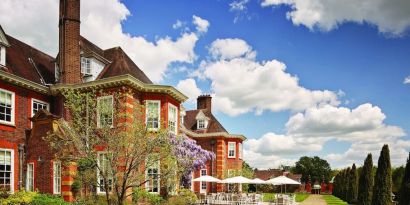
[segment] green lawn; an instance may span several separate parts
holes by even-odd
[[[275,198],[275,193],[264,193],[263,196],[263,201],[266,202],[273,202]],[[296,193],[296,202],[301,202],[305,200],[309,195],[310,194],[304,193]]]
[[[295,196],[296,202],[301,202],[305,200],[309,195],[308,193],[296,193],[296,198]]]
[[[348,203],[340,199],[339,198],[332,195],[323,195],[324,200],[326,201],[328,205],[348,205]]]

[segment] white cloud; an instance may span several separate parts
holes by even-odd
[[[229,39],[218,39],[212,42],[212,43],[209,49],[209,53],[213,56],[212,57],[216,59],[227,60],[240,57],[250,58],[251,59],[255,58],[256,54],[256,52],[252,50],[251,46],[247,44],[247,42],[241,39],[236,38],[232,39],[231,38]]]
[[[250,139],[246,142],[245,146],[247,150],[267,156],[272,155],[279,155],[283,156],[288,155],[304,153],[311,151],[320,151],[324,142],[315,141],[314,143],[309,143],[303,140],[293,137],[289,135],[278,135],[274,133],[266,133],[261,137],[257,139]]]
[[[243,11],[247,9],[247,4],[248,4],[250,0],[238,0],[234,1],[229,4],[230,8],[230,11]]]
[[[296,114],[291,117],[286,124],[286,128],[289,135],[305,138],[307,137],[320,138],[334,138],[341,140],[353,142],[364,141],[368,141],[377,142],[401,137],[405,135],[404,131],[399,127],[384,124],[384,120],[386,117],[379,107],[368,104],[363,104],[354,109],[351,109],[343,107],[336,107],[328,105],[318,108],[308,108],[305,112]]]
[[[193,15],[193,24],[197,26],[196,27],[197,31],[201,33],[205,33],[207,32],[210,25],[209,21],[206,20],[202,18],[195,15]]]
[[[406,134],[402,128],[395,126],[387,125],[384,121],[386,117],[379,107],[368,104],[363,104],[353,109],[342,107],[335,107],[328,105],[318,108],[310,108],[303,112],[297,113],[290,117],[286,125],[286,134],[282,135],[278,135],[273,133],[268,133],[257,139],[249,139],[245,145],[246,150],[253,156],[259,156],[254,163],[261,166],[267,166],[264,164],[278,164],[278,162],[270,162],[272,156],[279,159],[296,160],[301,155],[308,155],[313,153],[322,151],[329,140],[344,141],[352,144],[345,153],[331,153],[324,157],[330,162],[333,167],[343,167],[353,164],[351,163],[361,164],[368,153],[372,153],[375,161],[377,164],[377,158],[381,149],[384,144],[389,144],[391,153],[391,161],[394,166],[401,165],[405,162],[410,146],[410,141],[403,138]],[[246,157],[248,160],[254,159]]]
[[[135,36],[124,32],[121,23],[126,20],[130,13],[124,4],[117,0],[88,0],[86,1],[81,1],[81,34],[101,47],[106,48],[121,46],[134,61],[153,81],[157,82],[161,81],[169,65],[174,62],[192,63],[196,57],[194,48],[199,37],[195,32],[183,32],[177,39],[172,39],[167,36],[159,38],[151,42],[141,36]],[[0,21],[6,32],[32,45],[53,55],[57,54],[58,48],[58,1],[52,0],[33,0],[29,1],[3,0],[0,9]],[[206,31],[209,25],[206,20],[198,18],[193,18],[193,22],[202,33]],[[47,8],[47,12],[44,12],[44,8]]]
[[[183,80],[181,80],[177,85],[177,89],[187,96],[189,97],[189,98],[188,102],[193,103],[201,93],[201,90],[198,88],[195,80],[191,78]]]
[[[337,93],[326,90],[309,90],[299,85],[298,78],[286,72],[286,64],[275,60],[261,62],[254,60],[255,52],[245,41],[238,39],[218,39],[212,43],[209,52],[214,58],[208,61],[204,61],[200,64],[200,68],[193,74],[202,79],[209,79],[211,82],[211,90],[214,94],[214,102],[216,111],[220,111],[232,116],[250,112],[261,114],[264,110],[279,111],[289,110],[298,111],[317,106],[322,106],[326,104],[338,105]]]
[[[182,20],[177,20],[175,24],[172,25],[172,28],[174,29],[183,28],[181,27],[185,26],[185,22],[180,21]]]
[[[259,169],[279,168],[282,165],[292,165],[298,160],[286,158],[276,155],[263,155],[259,153],[244,149],[244,159],[251,167],[255,167]]]
[[[378,28],[379,32],[394,35],[400,35],[406,31],[410,25],[410,1],[406,0],[360,0],[362,1],[352,0],[337,1],[329,0],[263,0],[261,4],[264,7],[271,6],[288,5],[292,8],[287,14],[287,18],[292,20],[295,25],[303,25],[312,30],[316,28],[327,31],[337,28],[341,24],[348,22],[354,22],[359,24],[368,23],[374,25]]]
[[[409,76],[405,78],[403,83],[406,84],[410,84],[410,76]]]

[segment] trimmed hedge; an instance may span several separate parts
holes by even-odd
[[[10,195],[6,198],[0,199],[0,205],[42,205],[46,204],[63,205],[68,205],[70,204],[66,202],[60,197],[46,194],[42,194],[35,192],[30,192],[20,191]]]

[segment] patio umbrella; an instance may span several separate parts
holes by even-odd
[[[240,186],[239,185],[239,189],[240,193],[242,190],[242,186],[240,185],[244,184],[248,184],[251,183],[251,180],[242,176],[235,176],[237,177],[233,177],[222,180],[221,183],[232,184],[239,184]]]
[[[256,179],[252,179],[250,184],[255,184],[256,192],[258,191],[258,184],[268,184],[268,182],[260,179],[258,178],[254,178]]]
[[[275,185],[285,185],[285,193],[286,191],[286,185],[300,185],[301,183],[289,178],[285,176],[278,176],[280,177],[276,177],[267,181],[268,182],[273,183]]]
[[[268,182],[258,178],[254,178],[256,179],[252,179],[250,184],[268,184]]]
[[[214,177],[206,175],[203,176],[201,176],[192,180],[194,182],[216,182],[218,183],[222,181]]]
[[[253,181],[249,179],[242,176],[235,176],[237,177],[233,177],[222,180],[221,183],[229,183],[244,184],[248,184],[252,182]]]
[[[216,178],[208,175],[204,175],[202,176],[201,176],[192,180],[194,182],[216,182],[218,183],[222,181]],[[205,194],[207,194],[206,192]]]

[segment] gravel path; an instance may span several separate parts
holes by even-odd
[[[326,201],[324,200],[322,195],[319,195],[314,194],[310,195],[307,199],[300,203],[300,205],[327,205]]]

